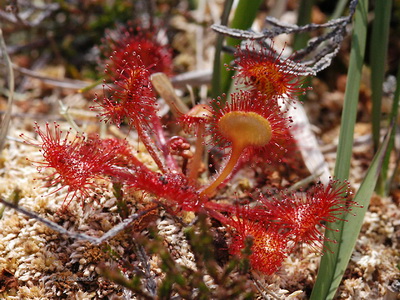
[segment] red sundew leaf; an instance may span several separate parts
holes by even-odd
[[[318,228],[318,226],[325,227],[323,223],[327,222],[331,223],[340,220],[340,215],[351,211],[351,208],[357,205],[356,203],[347,199],[349,192],[347,183],[342,183],[335,181],[331,181],[329,185],[318,184],[304,195],[292,194],[287,195],[281,192],[281,200],[274,198],[271,200],[261,197],[260,200],[272,219],[281,223],[288,228],[291,236],[294,241],[308,243],[316,249],[320,249],[324,241],[323,234]]]
[[[295,63],[289,58],[281,59],[282,51],[279,55],[273,48],[273,43],[270,48],[264,47],[257,49],[254,42],[250,43],[243,48],[238,47],[235,53],[236,60],[235,61],[236,65],[233,69],[237,71],[236,79],[238,84],[244,84],[251,87],[252,90],[260,92],[266,95],[268,99],[285,98],[294,99],[295,96],[302,94],[307,90],[303,86],[304,78],[299,74],[304,74],[304,68],[300,65]]]
[[[267,218],[265,218],[264,210],[247,205],[241,206],[229,204],[221,204],[209,201],[204,205],[210,215],[220,221],[227,228],[230,233],[232,238],[229,247],[230,253],[233,255],[242,256],[242,251],[246,245],[246,240],[249,236],[252,240],[250,260],[253,269],[258,270],[268,275],[270,275],[277,271],[285,258],[291,249],[288,245],[289,241],[288,232],[278,224],[272,222]],[[222,212],[228,213],[226,215],[220,214]]]
[[[202,194],[211,196],[215,193],[215,189],[229,176],[231,175],[244,153],[263,153],[264,159],[268,162],[275,160],[281,161],[280,154],[286,150],[282,148],[284,140],[291,138],[288,135],[289,118],[285,118],[276,102],[266,98],[266,95],[249,91],[239,91],[241,92],[231,94],[231,102],[227,103],[224,107],[220,108],[220,99],[214,100],[211,106],[214,110],[211,115],[208,126],[208,132],[211,136],[211,143],[223,147],[230,147],[229,157],[212,183],[202,190]]]
[[[93,110],[100,111],[99,115],[103,121],[114,123],[118,128],[125,119],[132,126],[143,126],[150,128],[149,124],[156,115],[156,99],[152,89],[150,80],[149,79],[150,73],[144,66],[140,56],[134,55],[129,60],[121,62],[116,70],[111,69],[107,66],[106,73],[113,82],[113,85],[107,85],[108,91],[105,90],[103,99],[96,98],[94,101],[99,105],[90,108]]]
[[[285,128],[283,127],[281,133],[280,131],[280,136],[285,138],[280,138],[276,148],[274,146],[274,154],[272,158],[269,152],[263,151],[254,151],[254,149],[246,149],[243,154],[241,158],[241,163],[250,163],[255,165],[266,162],[274,166],[278,167],[283,164],[287,167],[293,168],[296,167],[296,158],[297,160],[301,159],[300,154],[298,150],[295,138],[292,135],[289,129],[289,127]]]
[[[105,179],[104,172],[113,165],[120,163],[119,155],[125,152],[125,145],[116,143],[111,146],[112,142],[102,140],[97,137],[88,138],[78,135],[71,139],[69,130],[64,136],[58,124],[54,123],[53,129],[47,123],[45,131],[41,130],[38,124],[35,125],[35,131],[41,137],[42,142],[32,141],[25,139],[28,144],[40,146],[44,161],[40,163],[39,172],[43,167],[55,170],[50,176],[51,180],[48,186],[54,186],[60,184],[63,186],[68,186],[68,192],[66,199],[71,195],[71,201],[75,198],[79,196],[86,198],[90,196],[89,191],[96,187],[101,187],[96,182],[97,179]]]
[[[240,255],[245,246],[246,237],[250,237],[254,240],[251,249],[250,261],[253,269],[258,270],[268,275],[275,273],[279,268],[287,255],[287,245],[289,240],[287,237],[287,233],[284,233],[278,226],[271,224],[267,226],[261,222],[256,222],[246,219],[246,214],[242,215],[241,214],[231,217],[229,226],[232,236],[232,240],[229,246],[231,255]]]
[[[110,65],[112,72],[116,73],[116,71],[123,62],[128,61],[132,58],[132,56],[138,55],[140,56],[145,67],[152,74],[158,72],[162,72],[168,75],[172,75],[172,49],[167,45],[162,44],[157,37],[157,32],[160,31],[156,28],[151,30],[138,27],[136,28],[119,26],[116,30],[110,31],[109,30],[103,43],[108,46],[102,48],[104,57],[113,56],[113,59],[105,62]]]
[[[244,113],[253,112],[269,122],[271,129],[271,138],[269,142],[263,146],[257,147],[247,146],[244,152],[249,156],[262,153],[265,161],[270,162],[280,160],[287,150],[283,147],[293,138],[288,130],[291,121],[290,118],[285,118],[277,105],[275,101],[271,101],[267,99],[266,95],[249,91],[239,91],[241,92],[231,94],[231,102],[226,104],[223,108],[219,108],[219,100],[214,100],[212,106],[214,109],[210,118],[207,129],[208,133],[212,136],[211,143],[224,149],[234,143],[221,133],[219,126],[219,121],[227,114],[233,112],[242,112]]]

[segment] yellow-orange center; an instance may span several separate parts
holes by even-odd
[[[232,147],[230,156],[228,161],[223,169],[219,174],[212,184],[202,191],[201,195],[205,195],[209,196],[213,194],[215,190],[232,171],[239,159],[244,149],[248,147],[262,147],[266,145],[270,142],[272,135],[272,129],[270,123],[267,119],[255,112],[231,111],[220,118],[217,125],[221,135],[232,143],[231,147]]]
[[[258,90],[265,94],[272,96],[278,96],[282,95],[287,91],[287,87],[285,84],[284,75],[275,65],[271,64],[261,64],[254,66],[248,70],[250,80],[255,84]]]
[[[249,146],[258,147],[262,147],[270,142],[272,133],[270,122],[265,118],[254,112],[233,111],[224,115],[218,122],[218,128],[221,134],[227,139],[232,142],[235,146],[244,148]]]

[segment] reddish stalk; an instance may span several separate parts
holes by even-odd
[[[186,133],[190,133],[195,131],[196,140],[195,145],[195,152],[189,164],[189,178],[195,180],[197,179],[202,160],[204,149],[204,137],[206,133],[205,127],[209,120],[211,116],[211,109],[208,105],[198,104],[192,108],[189,112],[185,113],[179,111],[178,107],[175,106],[176,112],[179,116],[177,120],[181,125]]]
[[[158,143],[162,153],[163,153],[167,167],[171,170],[177,171],[178,167],[176,162],[170,153],[164,133],[161,122],[159,117],[155,114],[152,118],[152,123],[155,134],[157,138]]]
[[[169,171],[168,167],[166,166],[164,161],[162,161],[161,156],[159,153],[159,149],[156,146],[151,138],[146,131],[139,122],[135,122],[137,123],[135,127],[138,133],[140,139],[145,146],[151,157],[152,157],[154,161],[157,165],[161,172],[165,173]]]
[[[197,130],[196,135],[195,150],[194,155],[192,159],[189,164],[189,173],[188,177],[193,180],[197,180],[199,171],[202,161],[202,159],[204,151],[204,140],[205,128],[205,124],[199,124]]]

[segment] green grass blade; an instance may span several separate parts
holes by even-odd
[[[315,0],[302,0],[300,4],[298,15],[297,25],[302,26],[311,23],[311,18],[312,10]],[[304,33],[299,33],[294,36],[293,45],[293,50],[296,51],[301,49],[307,46],[310,36],[310,32],[302,32]],[[311,77],[306,77],[304,81],[304,86],[311,86]],[[300,101],[304,102],[307,99],[306,95],[299,95],[298,97]]]
[[[323,257],[321,263],[321,268],[323,262],[325,265],[329,264],[329,268],[324,268],[330,273],[321,273],[322,267],[318,275],[319,282],[315,285],[310,299],[331,299],[333,298],[340,283],[349,261],[358,236],[361,229],[365,214],[368,208],[370,199],[373,193],[387,148],[393,128],[393,124],[377,153],[376,153],[364,179],[354,199],[361,207],[354,208],[352,212],[355,216],[348,214],[343,218],[349,220],[335,238],[338,242],[335,246],[335,253],[326,253]]]
[[[388,42],[390,26],[390,20],[392,5],[392,1],[377,1],[375,5],[375,16],[372,29],[370,61],[371,67],[371,80],[372,102],[372,128],[374,147],[374,151],[379,147],[380,140],[382,97],[383,93],[382,86],[384,81],[386,61],[388,46]],[[388,161],[383,163],[383,165],[381,174],[376,187],[377,194],[385,195],[387,183],[386,185],[388,165]],[[390,145],[388,148],[389,154],[392,148]]]
[[[339,17],[343,14],[343,12],[347,5],[348,0],[338,0],[334,11],[330,18],[331,19],[335,19]]]
[[[261,3],[263,3],[263,0],[240,0],[237,7],[233,18],[230,24],[230,28],[243,29],[249,29],[252,25],[256,16]],[[225,53],[222,59],[222,65],[220,65],[221,71],[221,86],[220,90],[222,93],[226,93],[229,91],[232,80],[232,77],[234,73],[233,71],[227,71],[224,65],[228,63],[228,66],[233,59],[233,55]],[[226,46],[237,46],[241,40],[230,37],[226,37]]]
[[[380,138],[381,107],[383,91],[382,87],[384,79],[388,44],[390,19],[391,14],[392,1],[375,1],[375,16],[372,27],[371,46],[370,58],[371,76],[372,106],[372,129],[374,146],[375,152],[379,146]]]
[[[395,146],[395,137],[396,131],[393,129],[390,139],[388,147],[383,164],[382,169],[378,183],[381,182],[384,194],[389,194],[391,181],[388,178],[388,171],[389,167],[390,155]],[[397,84],[395,94],[393,100],[392,108],[390,118],[391,123],[395,123],[397,119],[399,107],[400,95],[400,84]],[[398,83],[400,83],[400,67],[399,65],[396,81]]]
[[[315,0],[302,0],[300,4],[298,15],[297,25],[301,26],[307,24],[311,22],[311,16],[312,10]],[[294,36],[293,46],[293,50],[296,51],[307,46],[308,41],[310,37],[310,36],[309,32],[302,32],[304,33],[299,33]]]
[[[350,163],[352,152],[353,139],[357,110],[362,69],[364,58],[367,34],[367,14],[368,0],[361,0],[358,4],[355,16],[354,28],[352,40],[349,69],[347,77],[352,80],[347,80],[343,111],[342,114],[342,121],[340,131],[337,158],[334,175],[336,179],[343,180],[349,178]]]
[[[215,55],[213,65],[212,84],[212,88],[211,95],[214,99],[221,95],[221,53],[224,37],[222,34],[218,34],[216,42],[215,51]],[[233,0],[225,0],[223,12],[221,18],[221,25],[227,25],[229,17],[230,12],[233,4]]]
[[[13,71],[12,64],[7,52],[7,48],[4,41],[2,31],[0,27],[0,56],[3,56],[8,75],[8,95],[7,108],[1,121],[0,126],[0,153],[4,146],[9,126],[11,120],[12,108],[14,100],[14,76]]]
[[[355,125],[359,94],[359,89],[366,45],[367,27],[368,0],[360,0],[357,6],[355,17],[349,68],[348,77],[352,79],[347,81],[342,120],[339,138],[339,143],[335,168],[335,179],[344,180],[349,177],[350,164],[352,152],[354,129]],[[341,245],[341,236],[344,230],[351,225],[343,221],[334,223],[329,226],[332,230],[326,230],[326,238],[338,241],[337,244],[324,245],[333,252],[328,252],[322,257],[320,267],[315,285],[311,296],[311,300],[331,299],[333,296],[342,277],[337,274],[342,270],[338,270],[339,262],[343,261],[339,252]],[[353,230],[352,231],[355,237],[359,234]]]

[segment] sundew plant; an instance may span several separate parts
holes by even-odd
[[[355,196],[348,181],[351,148],[343,144],[354,131],[356,101],[348,100],[357,97],[365,36],[367,0],[349,2],[347,15],[321,24],[289,25],[270,17],[266,19],[268,27],[257,33],[238,21],[245,14],[255,14],[259,6],[239,1],[231,27],[225,22],[233,1],[225,1],[222,23],[211,27],[218,34],[213,78],[207,101],[189,104],[181,100],[172,86],[174,73],[172,48],[161,40],[156,25],[146,28],[128,23],[107,31],[100,48],[101,65],[104,69],[102,89],[96,94],[90,107],[104,128],[113,126],[121,130],[120,136],[133,134],[138,138],[136,143],[128,142],[127,138],[108,137],[98,134],[61,130],[57,121],[34,125],[35,138],[21,135],[25,143],[40,149],[43,160],[30,162],[37,167],[46,187],[53,187],[53,195],[63,189],[67,191],[64,201],[57,214],[73,214],[77,204],[84,210],[102,204],[98,200],[105,191],[113,190],[123,221],[101,237],[67,231],[58,224],[42,218],[17,205],[1,200],[5,204],[44,223],[54,230],[75,239],[84,240],[93,245],[102,245],[119,263],[118,269],[102,269],[105,277],[145,298],[167,299],[175,295],[188,299],[212,297],[213,284],[226,285],[224,292],[232,298],[248,291],[244,285],[240,291],[228,286],[227,279],[234,272],[260,286],[256,278],[279,274],[286,258],[297,255],[299,248],[306,247],[323,257],[311,299],[332,299],[350,256],[374,187],[389,139],[382,140],[381,148],[377,137],[376,154],[365,179]],[[296,132],[296,108],[303,105],[300,100],[311,88],[310,79],[329,66],[338,52],[350,25],[354,26],[352,50],[350,57],[349,77],[354,78],[354,86],[347,88],[335,173],[329,181],[320,182],[315,178],[297,190],[270,185],[269,172],[262,175],[268,179],[260,179],[256,189],[251,186],[238,187],[237,178],[260,165],[267,169],[302,168]],[[183,224],[195,258],[200,261],[195,270],[179,269],[153,229],[135,231],[134,223],[150,213],[169,214]],[[146,252],[159,255],[165,279],[151,288],[140,282],[148,270],[125,276],[130,268],[112,251],[111,240],[122,232],[132,236],[140,260],[146,261]],[[214,248],[207,231],[222,228],[227,260],[222,267],[217,265],[205,248]],[[303,46],[287,56],[290,45],[279,48],[273,39],[285,34],[301,35],[310,32],[317,34]],[[126,204],[128,195],[138,195],[149,201],[143,210],[131,212]],[[160,106],[166,103],[168,107],[167,117],[160,117]],[[146,154],[146,161],[138,152],[139,142]],[[204,274],[211,276],[213,283],[205,282]],[[225,36],[228,41],[223,54],[222,45]],[[249,291],[246,297],[251,298],[253,294]]]
[[[138,159],[125,140],[78,135],[71,140],[69,131],[64,134],[57,124],[47,124],[45,130],[36,125],[35,130],[40,138],[39,142],[25,141],[41,148],[44,160],[39,167],[53,170],[49,185],[59,185],[68,187],[68,194],[60,211],[67,210],[72,200],[79,200],[82,206],[89,205],[92,191],[102,189],[99,180],[107,180],[116,184],[126,193],[139,190],[152,195],[155,202],[167,206],[169,210],[178,216],[185,212],[204,212],[224,225],[231,235],[230,252],[234,255],[241,255],[247,236],[253,239],[250,256],[251,268],[270,275],[278,270],[284,258],[295,249],[297,244],[308,243],[317,249],[325,239],[317,227],[324,223],[339,220],[342,213],[350,211],[354,205],[346,183],[331,181],[328,185],[318,184],[304,195],[282,191],[275,197],[257,196],[251,204],[240,205],[233,199],[222,202],[214,200],[221,190],[239,169],[249,167],[253,160],[278,165],[295,151],[295,141],[290,132],[291,119],[284,111],[280,100],[293,106],[297,95],[305,91],[301,78],[305,71],[289,58],[284,59],[270,46],[257,51],[254,46],[237,50],[237,81],[249,86],[231,94],[229,103],[219,97],[186,113],[179,111],[176,122],[190,133],[193,128],[195,139],[207,140],[201,143],[195,141],[199,151],[206,145],[211,149],[217,149],[222,155],[221,161],[213,163],[217,172],[205,182],[199,179],[202,156],[184,155],[190,145],[185,136],[167,137],[157,113],[156,96],[152,88],[150,66],[171,61],[167,59],[157,60],[146,66],[143,61],[150,61],[145,51],[140,55],[142,39],[129,41],[130,30],[120,29],[128,41],[126,46],[113,51],[107,69],[103,96],[98,96],[92,109],[97,112],[103,123],[113,123],[119,128],[123,122],[137,132],[138,136],[157,166],[157,171],[152,170]],[[155,50],[164,46],[155,44]],[[198,127],[203,127],[202,132],[198,133]],[[139,43],[134,48],[130,43]]]

